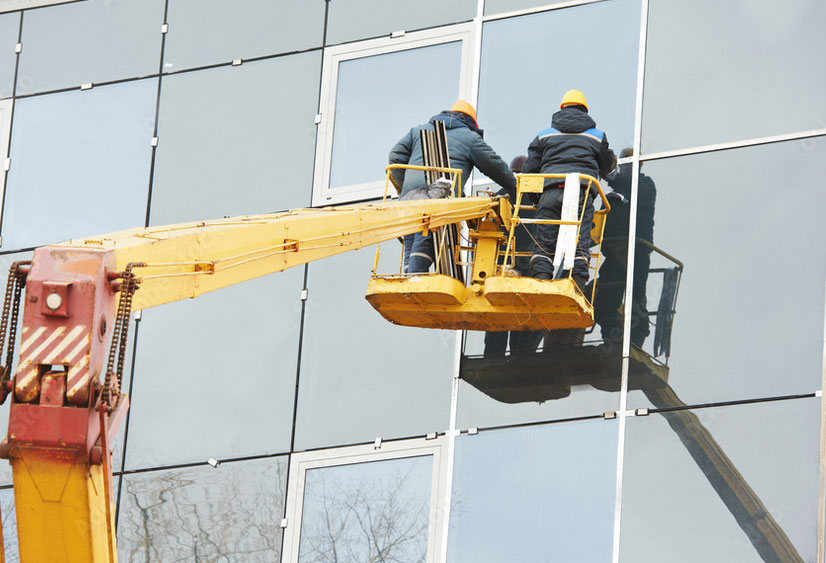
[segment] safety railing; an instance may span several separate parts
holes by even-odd
[[[447,175],[451,183],[449,197],[462,197],[462,169],[404,164],[394,164],[386,167],[386,176],[385,187],[382,202],[386,201],[389,196],[389,191],[391,184],[396,191],[397,195],[401,195],[402,188],[393,176],[393,170],[403,170],[406,174],[412,171],[418,171],[422,173],[431,172],[441,173]],[[459,258],[460,254],[460,247],[457,233],[453,240],[442,231],[450,228],[450,226],[439,229],[440,234],[435,247],[435,260],[434,264],[435,272],[453,275],[461,265]],[[400,237],[401,249],[398,275],[422,275],[421,273],[409,274],[404,270],[404,241]],[[372,273],[376,277],[380,257],[381,245],[378,243]],[[443,271],[448,264],[453,271]],[[446,265],[444,258],[449,258]],[[427,186],[426,181],[422,185]]]
[[[504,265],[515,268],[517,256],[531,256],[532,252],[520,252],[515,249],[516,230],[522,228],[536,246],[540,246],[526,225],[577,225],[576,244],[575,248],[579,247],[580,229],[586,210],[586,205],[581,205],[578,220],[542,219],[521,217],[520,212],[527,209],[536,210],[536,205],[524,205],[523,200],[525,194],[538,194],[537,197],[544,193],[546,180],[559,180],[564,184],[567,174],[517,174],[517,186],[516,199],[505,249],[502,253]],[[595,188],[602,202],[603,208],[595,210],[591,231],[592,247],[597,249],[589,252],[589,268],[595,270],[599,268],[602,238],[605,225],[605,219],[611,208],[610,204],[598,180],[591,176],[584,174],[579,174],[580,186],[585,186],[588,191]],[[595,281],[591,288],[589,301],[593,303],[596,287]],[[556,249],[546,249],[548,254],[554,254]],[[574,269],[570,269],[567,276],[572,277]],[[499,275],[506,275],[503,268]],[[590,263],[595,259],[596,264]]]

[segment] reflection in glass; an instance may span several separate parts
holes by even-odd
[[[313,122],[317,109],[320,53],[314,52],[248,63],[238,67],[226,67],[164,77],[159,120],[159,137],[152,200],[151,223],[156,225],[248,214],[257,214],[306,206],[310,199],[316,128]]]
[[[12,563],[19,562],[20,560],[17,531],[14,493],[13,489],[2,489],[0,492],[0,516],[2,522],[3,545],[5,552],[5,562]]]
[[[92,90],[62,93],[17,100],[15,104],[15,124],[11,142],[12,165],[8,173],[2,229],[2,242],[5,249],[25,248],[144,225],[157,83],[154,79],[100,87]]]
[[[448,551],[448,562],[498,563],[505,561],[533,563],[581,561],[611,561],[616,477],[617,425],[610,421],[596,420],[546,425],[528,428],[483,432],[475,436],[464,435],[457,437]]]
[[[455,332],[390,325],[364,299],[368,278],[375,259],[375,247],[368,248],[309,264],[308,280],[309,296],[306,308],[296,427],[296,450],[343,444],[371,442],[376,438],[420,436],[448,428],[452,380],[455,358]],[[402,246],[394,240],[382,245],[378,272],[398,271]]]
[[[404,30],[408,31],[471,20],[475,15],[477,0],[420,0],[416,2],[389,2],[385,0],[347,0],[329,3],[329,12],[327,38],[328,45],[349,41],[389,35],[395,31]]]
[[[144,76],[157,73],[159,64],[164,6],[164,0],[91,0],[26,11],[22,37],[25,47],[21,53],[16,95],[27,94],[114,80]]]
[[[118,521],[118,557],[123,561],[279,561],[282,533],[280,525],[283,509],[286,466],[286,458],[270,458],[254,461],[223,463],[216,468],[200,467],[142,473],[124,477]]]
[[[294,397],[303,268],[292,269],[203,295],[194,300],[180,301],[144,311],[142,315],[132,393],[131,415],[126,456],[126,468],[131,469],[268,453],[289,451]]]
[[[382,179],[389,149],[413,125],[424,122],[432,116],[450,107],[458,96],[462,43],[455,41],[447,43],[367,57],[342,61],[339,65],[337,86],[330,184],[331,189],[346,187]],[[423,82],[420,87],[399,89],[399,85],[408,83],[412,76],[426,76],[433,75],[439,79]],[[382,127],[365,126],[373,123],[380,114]]]
[[[624,473],[620,561],[654,561],[666,553],[676,563],[694,561],[814,561],[817,543],[819,398],[792,400],[693,410],[682,410],[628,419]]]
[[[787,142],[645,163],[644,173],[657,181],[655,246],[686,266],[676,287],[669,278],[667,257],[652,252],[647,297],[649,311],[656,311],[657,324],[669,330],[646,340],[642,350],[649,356],[664,351],[668,364],[666,379],[681,402],[674,405],[650,393],[663,386],[642,387],[645,397],[633,390],[628,398],[631,407],[663,407],[751,398],[808,393],[820,387],[822,371],[824,287],[826,256],[811,246],[826,239],[822,213],[826,198],[818,180],[825,172],[826,141],[821,139]],[[655,290],[662,290],[659,303],[656,299]]]
[[[479,123],[486,131],[486,140],[504,156],[524,155],[528,145],[537,132],[548,126],[552,115],[558,108],[557,102],[568,89],[575,88],[584,92],[589,104],[590,114],[606,134],[613,147],[632,145],[638,51],[640,2],[636,0],[613,0],[485,23],[483,33],[479,98]],[[576,48],[576,56],[568,56],[573,46],[582,45],[583,29],[587,29],[587,48]]]
[[[167,20],[170,26],[164,51],[164,71],[168,72],[210,64],[300,50],[321,46],[324,20],[324,2],[318,1],[284,0],[248,0],[230,3],[223,0],[177,0],[169,3]]]
[[[15,52],[15,45],[17,42],[20,20],[20,13],[0,14],[0,99],[9,98],[13,93],[15,66],[17,56]]]
[[[821,24],[826,18],[826,3],[812,0],[792,0],[781,3],[752,2],[744,4],[703,0],[690,3],[654,0],[650,4],[646,60],[642,142],[642,151],[647,153],[826,127],[826,41]]]
[[[396,561],[409,563],[424,562],[427,551],[433,460],[432,455],[408,458],[306,470],[305,479],[299,559],[300,563],[312,563],[332,561]]]

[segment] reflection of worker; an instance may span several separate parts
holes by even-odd
[[[420,135],[419,131],[423,129],[435,131],[435,121],[443,121],[445,124],[451,168],[462,169],[462,184],[461,189],[475,166],[487,176],[507,190],[515,191],[516,181],[515,177],[506,164],[483,139],[483,131],[477,126],[475,109],[468,102],[460,100],[455,103],[449,111],[444,111],[430,119],[428,123],[414,127],[393,147],[389,155],[389,164],[399,164],[422,165],[423,161]],[[405,237],[405,247],[404,258],[407,273],[427,272],[435,259],[433,244],[430,235],[424,236],[419,233]],[[414,189],[425,187],[424,173],[397,169],[392,171],[394,183],[402,187],[402,196]]]
[[[503,356],[509,339],[511,355],[532,353],[536,351],[545,331],[501,331],[499,332],[486,332],[484,354],[486,356]],[[517,252],[526,252],[530,250],[532,237],[532,225],[523,223],[514,233],[514,247]],[[515,258],[514,269],[522,276],[530,276],[530,259],[526,256],[518,256]],[[515,173],[520,173],[527,157],[523,155],[513,158],[509,168]],[[534,214],[532,210],[520,210],[519,214],[521,218],[533,218]],[[515,194],[503,189],[498,195],[508,194],[515,204]],[[531,232],[524,230],[528,228]]]
[[[588,114],[588,107],[584,95],[579,90],[569,90],[563,97],[559,111],[553,115],[550,127],[541,131],[528,147],[528,157],[522,172],[529,173],[557,174],[578,173],[594,177],[605,176],[615,167],[616,157],[609,147],[606,135],[596,127],[594,120]],[[593,199],[596,190],[587,191],[584,184],[580,194],[579,213],[585,208],[573,270],[573,279],[583,292],[588,279],[592,221],[594,212]],[[534,277],[546,280],[555,278],[553,264],[559,230],[559,225],[536,225],[536,241],[531,259],[531,272]],[[561,219],[562,209],[564,180],[547,179],[538,204],[536,219]]]
[[[611,212],[604,231],[603,253],[606,257],[599,273],[599,285],[594,304],[596,322],[600,325],[604,341],[620,342],[622,332],[622,317],[620,309],[626,286],[626,260],[630,214],[630,202],[632,175],[632,164],[622,164],[616,173],[609,177],[609,185],[614,190],[607,195],[611,204]],[[651,178],[639,172],[636,223],[636,236],[631,325],[631,341],[640,348],[650,331],[646,298],[646,288],[650,265],[651,248],[639,239],[653,244],[654,215],[656,199],[656,186]],[[631,148],[622,150],[621,157],[629,157],[634,154]]]

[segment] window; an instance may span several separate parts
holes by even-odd
[[[5,199],[5,189],[8,165],[8,154],[10,132],[11,118],[13,106],[13,100],[2,100],[0,103],[0,164],[3,164],[0,168],[0,203]]]
[[[384,188],[384,173],[390,148],[411,127],[450,107],[456,99],[470,97],[471,89],[472,25],[460,25],[394,38],[387,38],[330,48],[325,52],[323,84],[313,197],[313,205],[324,205],[382,196]]]
[[[296,488],[287,495],[287,525],[282,562],[318,562],[317,555],[335,553],[336,560],[357,561],[377,560],[410,561],[435,561],[440,548],[443,511],[439,500],[445,493],[446,457],[446,441],[441,438],[428,441],[418,440],[303,453],[294,455],[291,465],[289,482]]]

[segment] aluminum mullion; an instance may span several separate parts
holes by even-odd
[[[514,10],[494,15],[481,16],[484,22],[493,21],[526,15],[551,11],[573,7],[604,2],[609,0],[570,0],[570,1],[544,5],[532,8],[527,8],[518,10]]]
[[[826,550],[824,544],[826,532],[826,398],[823,397],[823,389],[826,388],[826,311],[824,311],[824,335],[821,390],[820,396],[821,404],[820,465],[820,478],[818,510],[818,518],[817,559],[818,563],[823,563]]]
[[[814,129],[785,134],[753,138],[744,140],[713,144],[653,153],[642,155],[640,161],[648,161],[713,152],[790,141],[798,140],[822,136],[826,136],[826,129]]]
[[[622,351],[622,365],[617,450],[616,485],[612,558],[612,563],[619,563],[620,551],[622,502],[624,467],[624,449],[627,419],[628,385],[631,323],[635,241],[635,237],[630,235],[636,232],[636,216],[638,193],[638,179],[640,167],[640,153],[642,130],[642,111],[645,70],[649,1],[641,0],[641,13],[638,49],[638,61],[635,108],[635,119],[633,148],[631,196],[630,200],[628,250],[626,266],[626,281]]]

